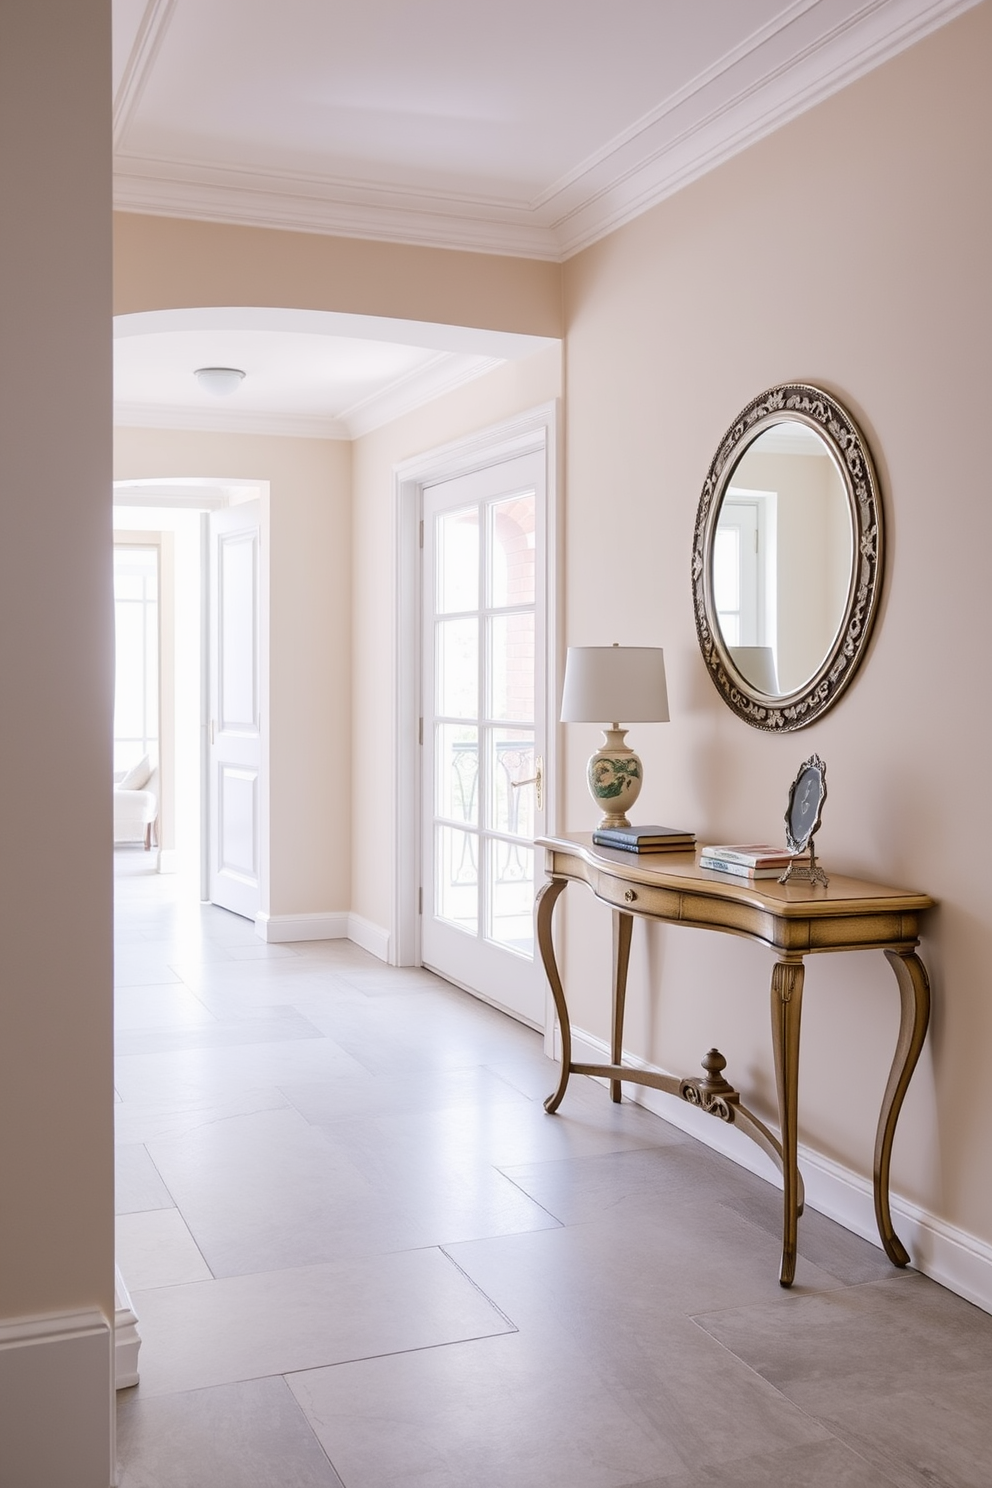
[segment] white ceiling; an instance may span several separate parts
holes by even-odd
[[[545,338],[327,312],[233,307],[139,313],[115,317],[114,391],[115,423],[315,437],[354,438],[506,361],[519,359],[553,343]],[[219,399],[200,387],[193,373],[205,366],[236,367],[247,374],[235,393]]]
[[[118,206],[135,210],[533,256],[560,261],[968,8],[979,0],[498,0],[149,0],[113,0],[116,197]]]

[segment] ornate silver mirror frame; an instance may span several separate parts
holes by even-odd
[[[711,679],[729,708],[750,725],[771,732],[792,731],[809,725],[834,704],[852,678],[864,654],[879,599],[883,559],[882,509],[876,474],[866,442],[850,413],[829,394],[816,386],[789,383],[770,388],[746,406],[721,441],[704,483],[696,517],[692,564],[693,597],[698,642]],[[803,424],[823,441],[842,478],[849,503],[852,538],[852,561],[846,608],[832,644],[817,671],[795,691],[780,696],[763,692],[736,666],[721,631],[713,595],[713,548],[721,507],[735,469],[754,440],[777,424]]]

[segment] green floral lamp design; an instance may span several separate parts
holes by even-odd
[[[563,722],[596,722],[604,728],[604,742],[588,762],[587,777],[591,796],[604,813],[599,828],[630,826],[627,813],[639,796],[643,775],[640,757],[626,745],[625,736],[630,722],[668,722],[669,714],[663,649],[652,647],[621,647],[617,644],[607,647],[568,647],[560,717]]]

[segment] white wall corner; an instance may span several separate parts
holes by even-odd
[[[348,916],[348,938],[357,945],[388,964],[390,960],[390,936],[388,930],[357,914],[351,912]]]
[[[141,1344],[137,1315],[134,1311],[130,1296],[119,1269],[115,1267],[115,1314],[114,1337],[115,1369],[115,1389],[119,1390],[139,1384],[138,1358]]]
[[[179,871],[180,863],[180,857],[178,851],[173,848],[163,848],[158,851],[157,871],[161,874],[172,874]]]
[[[895,1193],[889,1197],[896,1231],[909,1252],[914,1268],[988,1313],[992,1313],[992,1245],[949,1224]],[[808,1206],[881,1248],[875,1219],[872,1185],[867,1178],[801,1144],[798,1153]],[[755,1144],[731,1126],[663,1092],[628,1083],[623,1094],[775,1186],[781,1185],[777,1169]],[[574,1062],[606,1062],[609,1058],[609,1044],[587,1031],[572,1027]],[[624,1062],[637,1069],[669,1074],[656,1066],[624,1050]],[[554,1042],[555,1058],[560,1058],[560,1034],[556,1024]]]
[[[283,943],[348,938],[350,917],[345,911],[329,911],[306,914],[273,915],[261,910],[254,920],[256,934],[267,943]]]
[[[16,1319],[0,1323],[0,1483],[16,1488],[105,1488],[115,1480],[114,1425],[115,1417],[113,1328],[101,1311],[84,1311]]]

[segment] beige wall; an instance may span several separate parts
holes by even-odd
[[[115,432],[115,479],[122,480],[179,477],[235,478],[270,481],[270,721],[270,873],[268,913],[275,915],[346,911],[350,906],[350,779],[351,603],[350,444],[338,441],[127,428]]]
[[[561,268],[556,263],[309,234],[117,213],[115,217],[115,313],[217,305],[290,307],[367,314],[550,336],[561,334]]]
[[[0,1365],[0,1477],[6,1482],[104,1488],[110,1477],[111,1385],[108,1331],[86,1362],[93,1415],[81,1430],[73,1398],[72,1360],[56,1341],[37,1343],[31,1359],[57,1357],[65,1368],[46,1377],[18,1345],[16,1318],[95,1311],[111,1322],[114,1309],[111,812],[111,695],[112,689],[111,470],[110,7],[106,0],[5,0],[0,10],[0,476],[0,696],[3,708],[0,813],[0,1326],[7,1325]],[[75,1471],[67,1473],[67,1450],[74,1449]]]
[[[389,927],[392,915],[396,742],[393,724],[395,685],[394,656],[396,615],[393,557],[395,504],[393,469],[395,464],[559,397],[561,390],[561,352],[556,345],[520,362],[510,363],[417,411],[354,442],[354,690],[353,694],[355,757],[367,761],[378,788],[364,795],[360,828],[353,834],[352,909],[381,927]]]
[[[984,675],[992,515],[987,493],[992,179],[992,5],[985,4],[565,265],[567,425],[567,641],[664,644],[669,668],[672,724],[635,731],[647,774],[641,816],[694,828],[703,841],[781,837],[786,792],[799,762],[814,749],[827,760],[829,793],[819,845],[827,868],[927,890],[939,900],[922,947],[935,984],[935,1021],[895,1147],[894,1187],[940,1217],[992,1242],[992,1187],[987,1182],[991,1116],[968,1078],[992,1059],[992,909],[981,853],[992,826],[989,793],[971,788],[992,724]],[[695,640],[688,573],[694,514],[706,469],[723,431],[754,394],[787,378],[823,383],[849,405],[864,427],[880,467],[890,539],[884,599],[875,639],[860,675],[834,712],[803,733],[773,739],[749,728],[725,708],[705,673]],[[730,1073],[760,1110],[770,1110],[773,1082],[767,1027],[769,954],[745,943],[675,929],[638,937],[631,1029],[634,1049],[672,1069],[691,1069],[713,1041],[730,1057]],[[870,1173],[872,1130],[896,1030],[896,988],[881,955],[815,960],[808,970],[803,1055],[802,1136],[823,1154]],[[606,1034],[607,914],[591,905],[568,917],[567,962],[579,1024]],[[594,814],[581,780],[593,729],[566,728],[566,825],[589,828]],[[629,543],[623,563],[603,561],[604,492],[620,493]],[[650,998],[643,989],[646,962],[662,980]]]
[[[0,492],[5,520],[0,552],[0,694],[3,698],[2,839],[0,1047],[0,1318],[94,1305],[113,1315],[111,984],[111,755],[112,625],[110,451],[109,17],[99,3],[57,3],[42,24],[26,0],[5,1],[0,39],[0,185],[3,219],[0,313],[4,329],[0,376]],[[37,150],[31,171],[21,168],[16,149],[28,137]],[[67,135],[55,122],[67,107],[75,126]]]

